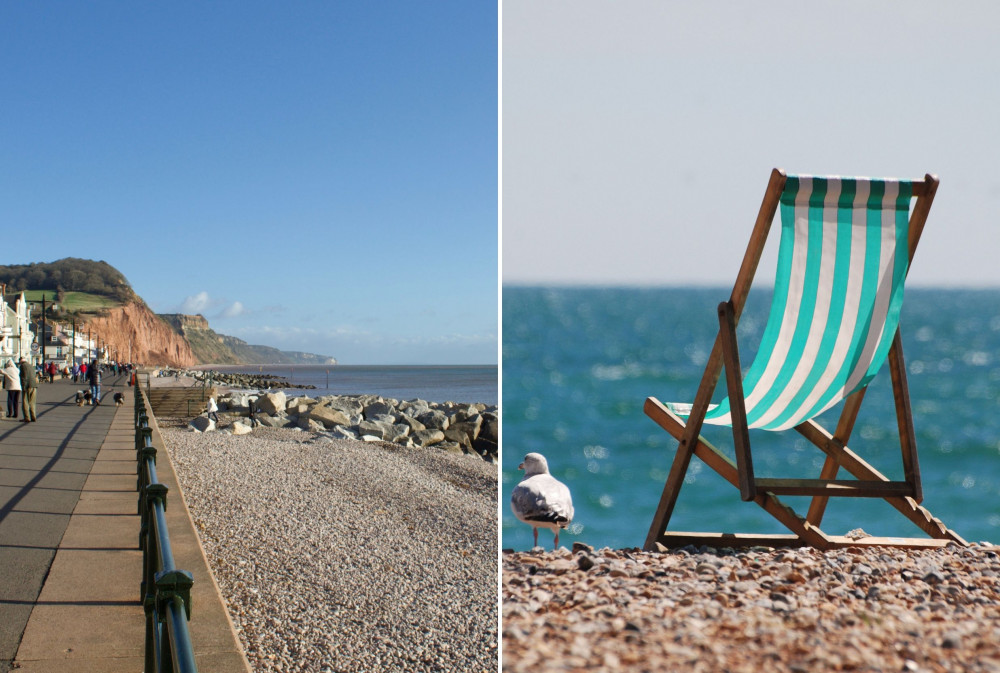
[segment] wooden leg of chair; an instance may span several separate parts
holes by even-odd
[[[900,333],[897,329],[888,358],[891,377],[900,438],[905,480],[912,485],[914,492],[913,498],[919,504],[923,499],[915,436],[903,355]]]
[[[736,337],[734,312],[732,303],[724,302],[718,305],[718,312],[724,365],[725,369],[736,460],[739,476],[739,487],[742,500],[753,501],[757,494],[752,461],[747,423],[741,368]]]
[[[813,496],[807,514],[806,519],[812,526],[820,526],[829,498],[824,496]],[[834,458],[827,456],[820,474],[820,479],[835,479],[839,471],[839,466]]]
[[[679,445],[670,471],[644,545],[645,550],[653,549],[656,541],[666,530],[693,453],[691,446],[682,440]]]
[[[673,414],[656,398],[650,397],[645,401],[644,412],[662,428],[680,441],[667,479],[644,545],[645,550],[655,549],[655,543],[665,532],[674,508],[694,451],[695,437],[693,443],[689,437],[692,427]]]
[[[867,388],[865,387],[850,395],[846,400],[833,437],[843,445],[847,445]],[[829,498],[822,496],[816,496],[812,499],[806,518],[809,523],[815,526],[820,526]],[[835,479],[839,470],[839,465],[833,456],[827,455],[821,473],[820,479]],[[827,451],[825,446],[817,444],[818,448]],[[824,444],[829,440],[823,439]]]
[[[678,449],[651,525],[644,548],[648,550],[653,548],[656,541],[666,530],[693,452],[693,447],[699,436],[703,421],[722,368],[722,354],[721,335],[717,335],[698,389],[687,424],[681,422],[664,424],[661,420],[664,413],[680,421],[672,414],[655,398],[647,398],[644,407],[644,412],[679,441]]]

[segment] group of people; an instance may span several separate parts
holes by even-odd
[[[38,380],[35,367],[28,363],[22,356],[19,365],[15,365],[13,359],[8,359],[6,365],[2,371],[4,388],[7,392],[7,417],[17,419],[19,404],[23,411],[23,422],[36,422],[36,393]]]
[[[36,393],[38,382],[38,369],[22,357],[18,366],[9,358],[2,371],[3,387],[7,392],[7,418],[17,418],[20,406],[23,415],[22,422],[36,422]],[[95,360],[88,366],[85,362],[74,368],[74,382],[83,377],[89,382],[92,404],[100,405],[101,369],[99,363]],[[50,376],[50,382],[54,381],[55,374],[58,370],[53,362],[42,370],[42,374]]]

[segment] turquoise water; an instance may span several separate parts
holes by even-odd
[[[432,402],[484,403],[494,405],[498,402],[498,367],[494,365],[334,365],[289,365],[233,366],[215,365],[210,368],[222,372],[264,373],[283,377],[293,384],[316,386],[311,390],[299,390],[294,393],[314,397],[333,394],[351,395],[372,394],[403,400],[419,398]]]
[[[729,297],[729,289],[610,289],[505,287],[503,291],[502,484],[502,547],[523,549],[531,546],[531,528],[515,520],[509,509],[509,493],[521,476],[516,467],[525,453],[537,450],[548,457],[553,474],[571,487],[576,513],[572,527],[559,541],[569,547],[575,539],[597,546],[642,546],[677,444],[641,411],[648,395],[664,401],[692,401],[717,330],[716,305]],[[1000,290],[937,290],[909,288],[904,304],[901,325],[926,507],[967,540],[1000,540]],[[740,501],[737,491],[694,457],[669,527],[674,530],[780,533],[787,531],[756,505]],[[903,478],[889,374],[884,368],[870,385],[849,445],[892,480]],[[757,476],[818,477],[825,455],[796,433],[750,432]],[[831,499],[822,527],[828,533],[841,534],[859,526],[874,535],[923,536],[919,529],[882,501]],[[770,292],[752,292],[738,331],[743,367],[751,363],[765,323]],[[703,434],[718,447],[732,447],[730,428],[707,427]],[[818,419],[826,428],[834,425],[840,410],[838,405]],[[786,498],[802,514],[804,498]],[[539,543],[551,547],[551,533],[542,532]]]

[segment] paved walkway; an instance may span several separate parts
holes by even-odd
[[[72,400],[82,385],[63,380],[39,386],[36,423],[0,420],[0,673],[12,671],[142,672],[143,668],[145,621],[139,590],[142,556],[138,546],[139,519],[137,515],[136,470],[131,389],[124,385],[124,378],[107,378],[103,405],[78,408]],[[177,566],[192,572],[195,579],[190,627],[199,671],[249,672],[201,549],[166,451],[159,451],[157,464],[159,479],[168,486],[168,526]],[[126,405],[118,409],[112,401],[114,391],[126,392]],[[154,429],[154,446],[163,447],[158,430]]]

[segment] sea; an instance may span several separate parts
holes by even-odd
[[[482,403],[489,405],[498,405],[498,367],[494,365],[222,365],[212,365],[198,368],[228,373],[267,374],[284,378],[290,383],[300,385],[313,385],[314,389],[288,390],[293,394],[312,397],[328,395],[350,395],[373,394],[400,400],[422,399],[431,402]]]
[[[507,286],[503,287],[501,506],[503,548],[526,549],[532,546],[531,528],[515,519],[509,508],[510,492],[522,476],[517,466],[528,451],[545,454],[552,473],[571,488],[575,513],[571,527],[560,536],[560,544],[568,547],[578,540],[597,547],[642,547],[678,443],[643,413],[643,402],[649,395],[664,401],[691,402],[718,329],[716,306],[729,298],[729,288],[583,288]],[[1000,289],[967,290],[907,288],[900,324],[926,508],[967,540],[1000,542]],[[680,531],[783,533],[789,532],[755,504],[741,502],[737,490],[694,457],[668,528]],[[869,386],[849,446],[891,479],[902,479],[901,455],[888,370],[884,367]],[[757,476],[818,478],[825,455],[795,432],[749,431]],[[924,537],[919,529],[882,500],[831,498],[821,527],[835,535],[859,528],[872,535]],[[752,290],[737,332],[743,368],[753,360],[766,320],[771,291]],[[702,435],[733,457],[731,428],[707,426]],[[827,428],[837,424],[839,405],[817,419]],[[808,498],[782,498],[804,515]],[[540,530],[539,545],[552,548],[552,533]],[[713,399],[724,397],[724,377]]]

